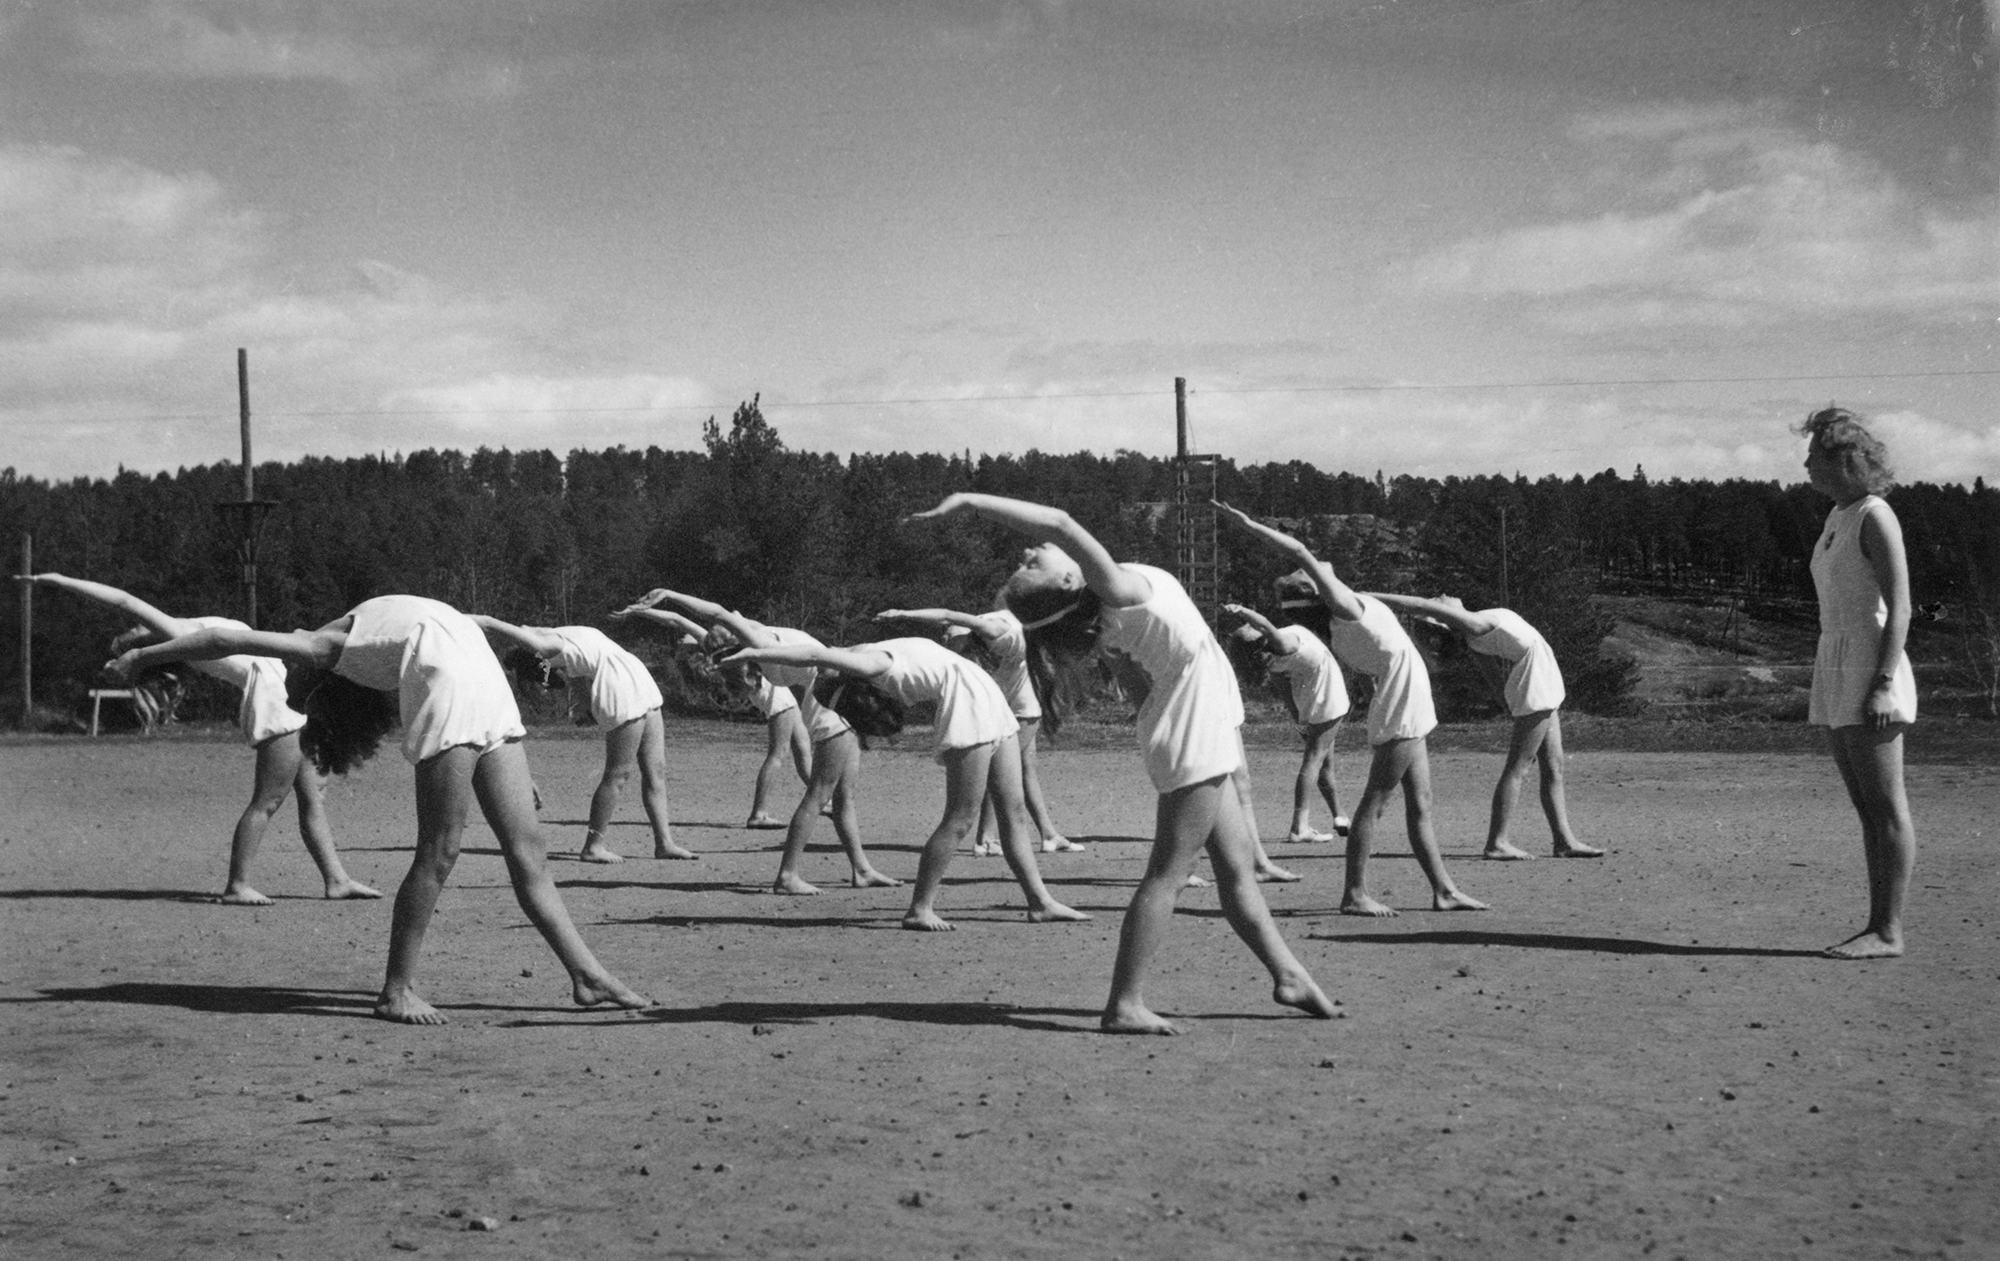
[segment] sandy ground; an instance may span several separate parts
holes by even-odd
[[[600,957],[664,1006],[640,1015],[576,1011],[555,962],[514,905],[490,831],[476,823],[430,939],[422,982],[450,1027],[398,1028],[369,1018],[386,948],[388,903],[325,903],[288,815],[273,829],[256,874],[277,905],[255,910],[217,906],[229,824],[249,791],[249,755],[220,739],[22,739],[0,746],[0,1143],[0,1257],[60,1257],[1036,1257],[1992,1257],[2000,1254],[1994,832],[2000,773],[1991,764],[1912,766],[1922,845],[1905,960],[1843,965],[1813,953],[1859,927],[1865,904],[1856,828],[1828,760],[1779,754],[1576,753],[1570,799],[1582,834],[1612,850],[1603,862],[1481,863],[1476,857],[1495,756],[1438,754],[1440,833],[1459,882],[1492,912],[1432,914],[1406,845],[1387,845],[1373,882],[1404,915],[1379,922],[1337,916],[1339,847],[1272,845],[1305,881],[1268,890],[1288,937],[1346,1014],[1320,1023],[1271,1005],[1265,975],[1220,918],[1213,890],[1189,891],[1150,998],[1191,1027],[1182,1039],[1116,1039],[1094,1033],[1122,911],[1144,855],[1153,804],[1134,753],[1118,748],[1054,751],[1043,764],[1059,818],[1092,849],[1043,859],[1057,895],[1097,916],[1085,926],[1029,926],[1001,861],[960,854],[942,904],[957,934],[898,932],[905,891],[846,889],[829,831],[806,864],[823,897],[769,897],[774,834],[741,831],[756,728],[674,724],[676,832],[703,860],[557,868],[566,899]],[[330,791],[337,833],[354,874],[391,891],[408,860],[411,773],[391,751]],[[879,865],[905,877],[942,801],[941,775],[920,751],[867,754],[863,820]],[[539,737],[530,746],[558,849],[574,850],[601,744]],[[1281,836],[1293,758],[1278,746],[1252,751],[1267,836]],[[616,837],[629,855],[648,849],[635,803]]]

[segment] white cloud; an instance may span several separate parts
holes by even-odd
[[[2000,214],[1953,212],[1915,196],[1887,171],[1854,150],[1803,135],[1770,120],[1769,111],[1723,107],[1662,107],[1580,119],[1571,135],[1597,170],[1570,198],[1599,204],[1594,212],[1461,241],[1393,269],[1390,280],[1429,295],[1515,296],[1543,300],[1545,317],[1571,330],[1673,324],[1726,327],[1843,313],[1888,312],[1921,320],[1945,320],[1993,310],[2000,301]]]
[[[154,0],[136,5],[94,9],[78,16],[75,29],[89,65],[102,72],[210,79],[323,80],[352,86],[415,75],[427,66],[430,57],[410,47],[365,40],[339,28],[347,6],[326,7],[283,0],[223,4],[184,0]]]

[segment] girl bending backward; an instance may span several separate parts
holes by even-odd
[[[1122,659],[1144,675],[1149,688],[1136,726],[1144,760],[1157,792],[1156,833],[1148,864],[1124,920],[1102,1027],[1112,1033],[1174,1034],[1180,1030],[1148,1007],[1143,991],[1172,918],[1174,903],[1204,848],[1211,857],[1226,917],[1273,978],[1273,1000],[1328,1019],[1336,1008],[1282,939],[1255,879],[1252,845],[1231,776],[1240,767],[1242,707],[1233,671],[1204,619],[1172,576],[1148,565],[1120,564],[1082,527],[1060,509],[996,496],[959,493],[912,520],[973,513],[1011,527],[1033,541],[1004,589],[1006,603],[1028,629],[1031,667],[1045,707],[1051,702],[1054,660],[1104,654]]]
[[[811,644],[745,649],[731,658],[767,669],[775,665],[819,670],[816,699],[865,735],[889,735],[900,729],[903,709],[922,700],[936,703],[936,757],[946,771],[945,812],[924,846],[904,928],[943,932],[954,927],[935,913],[936,896],[954,851],[978,823],[982,802],[992,795],[998,814],[1002,851],[1028,899],[1028,917],[1032,922],[1087,920],[1089,916],[1055,901],[1045,887],[1034,856],[1035,834],[1023,798],[1017,723],[1000,688],[982,668],[932,640],[910,637],[839,649]]]

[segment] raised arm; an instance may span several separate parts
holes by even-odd
[[[873,648],[847,648],[806,645],[777,645],[743,649],[724,658],[724,664],[744,662],[830,669],[841,674],[864,679],[877,678],[889,671],[893,662],[887,653]]]
[[[1488,633],[1496,627],[1493,620],[1467,608],[1455,598],[1428,599],[1390,593],[1373,592],[1368,594],[1397,611],[1426,619],[1439,624],[1469,640]]]
[[[628,620],[646,622],[663,627],[672,632],[693,636],[697,641],[705,637],[706,627],[674,611],[634,606],[607,615],[613,620],[621,621]]]
[[[1287,652],[1293,650],[1286,646],[1285,638],[1281,636],[1280,629],[1263,615],[1250,607],[1237,604],[1224,604],[1223,611],[1233,615],[1257,629],[1273,646]]]
[[[528,649],[543,658],[559,654],[563,648],[562,639],[550,629],[520,627],[483,614],[471,614],[471,619],[490,634]]]
[[[273,657],[294,664],[329,667],[338,660],[346,634],[327,630],[278,632],[211,626],[159,643],[133,649],[106,664],[105,670],[114,677],[126,680],[153,666],[189,661],[212,660],[236,654]]]
[[[637,613],[665,601],[678,605],[696,620],[725,626],[745,646],[762,648],[776,645],[776,641],[764,625],[713,602],[665,588],[655,588],[623,612]]]
[[[189,620],[173,617],[126,591],[109,585],[49,572],[30,576],[30,581],[36,584],[65,590],[113,607],[138,619],[164,638],[172,638],[197,629]]]
[[[1055,543],[1074,559],[1081,571],[1086,585],[1108,607],[1127,607],[1143,603],[1152,596],[1150,584],[1140,575],[1124,570],[1094,537],[1063,510],[1026,501],[985,494],[960,492],[947,496],[937,507],[905,518],[910,521],[924,520],[968,512],[994,520],[1040,543]]]
[[[1336,576],[1330,565],[1315,556],[1305,544],[1288,534],[1256,521],[1241,511],[1225,503],[1213,501],[1222,518],[1238,528],[1260,539],[1272,548],[1291,559],[1312,578],[1329,610],[1334,616],[1349,621],[1358,621],[1362,615],[1362,608],[1353,591]]]
[[[1005,633],[1005,622],[993,614],[969,614],[941,608],[926,608],[912,610],[890,609],[877,613],[873,619],[879,621],[910,621],[931,625],[954,626],[967,629],[989,642],[999,638]]]

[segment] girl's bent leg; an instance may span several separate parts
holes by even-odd
[[[804,792],[790,819],[779,868],[773,887],[773,893],[793,895],[816,895],[820,889],[802,879],[798,871],[806,847],[817,824],[822,808],[832,795],[843,770],[840,738],[836,737],[814,745]]]
[[[417,838],[411,866],[394,898],[388,968],[375,1010],[382,1018],[411,1024],[444,1024],[446,1018],[416,993],[414,981],[424,938],[443,886],[455,864],[464,826],[472,801],[471,780],[478,752],[466,746],[442,752],[416,766]]]
[[[1409,740],[1392,740],[1373,747],[1368,779],[1351,821],[1345,856],[1345,882],[1340,910],[1343,914],[1380,917],[1394,917],[1397,912],[1371,895],[1366,888],[1367,865],[1381,820],[1395,788],[1401,781],[1410,756]]]
[[[477,757],[471,770],[471,783],[483,812],[498,839],[519,904],[564,965],[572,981],[574,1001],[581,1007],[606,1003],[634,1010],[652,1003],[627,987],[603,967],[582,940],[547,869],[545,843],[534,813],[527,760],[520,742],[507,742]]]
[[[240,816],[232,834],[231,855],[225,889],[220,899],[224,904],[262,906],[271,905],[271,899],[249,885],[249,872],[270,822],[293,789],[302,756],[297,733],[268,740],[255,749],[255,775],[252,798]]]
[[[294,785],[301,835],[307,850],[322,875],[325,897],[329,899],[374,899],[382,896],[379,891],[352,878],[344,868],[333,842],[325,806],[325,778],[301,755],[294,779]]]
[[[1087,845],[1071,840],[1061,833],[1053,819],[1039,778],[1037,744],[1041,720],[1037,718],[1019,719],[1018,743],[1023,802],[1031,820],[1041,838],[1044,852],[1075,852],[1087,849]]]
[[[610,846],[608,832],[620,798],[637,768],[637,758],[644,731],[643,719],[634,719],[619,725],[606,734],[604,767],[592,798],[585,839],[578,856],[582,861],[605,864],[623,862],[623,857]]]
[[[1273,980],[1273,1000],[1324,1018],[1336,1015],[1336,1004],[1329,1000],[1283,940],[1256,880],[1248,824],[1226,793],[1217,809],[1215,826],[1207,842],[1224,912],[1234,930],[1265,965]]]
[[[955,848],[977,823],[981,802],[985,795],[987,773],[995,745],[988,744],[945,751],[941,760],[945,771],[947,795],[943,815],[924,845],[910,905],[902,922],[903,928],[921,931],[950,931],[954,927],[935,913],[936,895]]]
[[[1552,834],[1553,853],[1558,857],[1579,858],[1597,858],[1604,856],[1604,849],[1583,843],[1575,836],[1567,813],[1566,790],[1566,762],[1559,711],[1551,711],[1550,721],[1538,755],[1542,806]]]
[[[657,859],[698,860],[699,855],[678,845],[672,838],[666,788],[666,761],[664,749],[664,722],[660,710],[654,708],[642,720],[643,728],[638,751],[642,803],[653,837],[653,857]]]
[[[1464,894],[1457,888],[1446,870],[1435,836],[1432,808],[1432,791],[1426,739],[1419,737],[1406,742],[1412,746],[1402,781],[1408,831],[1413,851],[1433,889],[1433,910],[1484,910],[1487,905]]]
[[[1010,736],[989,747],[994,748],[987,775],[986,801],[995,806],[1002,852],[1028,900],[1028,920],[1035,922],[1087,920],[1091,917],[1060,902],[1049,893],[1035,857],[1036,834],[1024,801],[1020,773],[1021,762],[1015,736]]]
[[[1482,857],[1489,860],[1522,861],[1532,859],[1533,855],[1514,845],[1509,838],[1510,825],[1528,772],[1535,764],[1556,711],[1545,710],[1514,717],[1510,746],[1492,797],[1488,835]]]
[[[1181,1031],[1145,1004],[1143,989],[1172,916],[1174,904],[1213,828],[1221,797],[1237,791],[1228,776],[1223,776],[1162,794],[1157,800],[1155,836],[1147,867],[1128,908],[1121,930],[1110,995],[1100,1024],[1104,1031],[1116,1033],[1176,1034]]]

